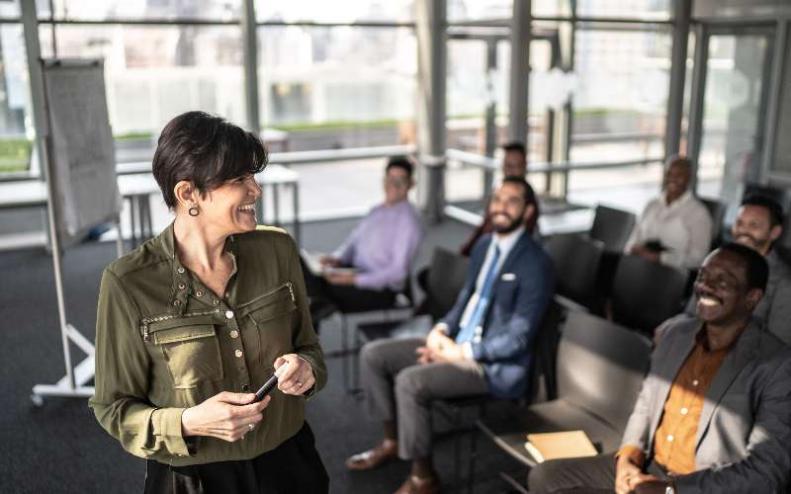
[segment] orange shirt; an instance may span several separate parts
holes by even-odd
[[[696,468],[695,461],[696,437],[706,393],[718,370],[730,349],[726,348],[714,351],[709,350],[705,332],[701,329],[696,338],[696,344],[675,377],[663,409],[663,414],[656,432],[654,442],[654,460],[668,471],[678,475],[694,472]]]

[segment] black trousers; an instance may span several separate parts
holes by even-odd
[[[315,447],[314,435],[306,422],[299,432],[276,448],[250,460],[221,462],[179,467],[166,465],[150,459],[146,464],[145,494],[290,494],[294,493],[323,494],[328,492],[329,482],[327,473]]]
[[[615,492],[615,469],[616,461],[613,453],[609,453],[587,458],[580,458],[546,461],[531,469],[528,478],[528,486],[530,494],[610,494]],[[648,473],[654,475],[661,479],[667,479],[668,475],[661,466],[655,463],[649,463],[644,470]]]
[[[304,275],[307,293],[311,300],[331,302],[343,313],[361,312],[386,309],[394,306],[397,293],[390,289],[377,290],[360,288],[350,285],[337,285],[327,282],[324,278],[314,275],[307,267],[304,261],[300,258]]]

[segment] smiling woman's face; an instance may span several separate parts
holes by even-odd
[[[257,224],[255,206],[257,200],[261,195],[261,189],[252,174],[228,181],[201,196],[197,195],[197,205],[201,213],[196,217],[203,225],[222,232],[227,235],[247,232],[255,229]]]

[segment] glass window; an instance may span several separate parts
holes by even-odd
[[[260,43],[259,60],[259,78],[262,120],[267,128],[286,132],[281,147],[291,151],[359,147],[415,143],[414,119],[416,104],[416,43],[413,30],[409,28],[262,26],[258,31]]]
[[[670,18],[672,14],[672,0],[577,0],[577,15],[581,17],[601,17],[630,18],[644,20],[666,20]]]
[[[7,0],[3,1],[0,1],[0,17],[5,18],[18,18],[21,14],[19,6],[19,0]]]
[[[649,31],[612,31],[587,29],[576,31],[575,80],[573,94],[574,108],[571,153],[571,160],[577,162],[602,162],[659,157],[663,155],[663,140],[670,66],[671,35],[667,32]]]
[[[354,0],[332,1],[300,0],[256,0],[256,15],[259,22],[281,22],[294,23],[298,22],[337,23],[370,22],[411,22],[414,18],[414,0]]]
[[[0,29],[0,174],[31,172],[35,174],[38,170],[30,170],[30,160],[35,133],[30,116],[30,98],[28,77],[27,60],[23,36],[23,30],[21,24],[1,24]]]
[[[571,0],[533,0],[531,5],[533,16],[540,17],[570,17],[572,13]]]
[[[147,161],[152,157],[156,137],[165,123],[178,114],[191,110],[202,110],[220,115],[240,125],[245,123],[245,109],[242,62],[241,31],[236,27],[179,26],[175,27],[117,25],[93,26],[59,25],[56,30],[57,57],[101,58],[105,59],[105,79],[110,120],[116,139],[117,162]],[[51,25],[42,25],[40,35],[43,57],[53,56]]]
[[[459,22],[477,20],[500,19],[510,19],[512,16],[513,0],[448,0],[447,5],[447,16],[449,22]]]
[[[135,0],[52,0],[53,7],[51,11],[49,1],[37,1],[37,8],[38,14],[41,19],[48,19],[53,17],[57,20],[101,20],[124,19],[199,19],[215,21],[233,21],[239,19],[243,0]]]

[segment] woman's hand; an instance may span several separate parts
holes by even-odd
[[[289,365],[278,380],[278,389],[285,394],[298,396],[303,394],[312,388],[315,383],[315,378],[313,373],[312,366],[308,362],[297,355],[292,353],[283,355],[277,358],[274,363],[275,369],[279,369],[282,365]]]
[[[270,401],[269,396],[260,402],[252,403],[255,398],[255,393],[234,393],[225,391],[218,394],[193,407],[187,408],[182,415],[182,430],[183,436],[206,436],[213,437],[230,442],[234,442],[244,437],[245,434],[253,430],[258,423],[263,419],[263,411],[268,405]]]

